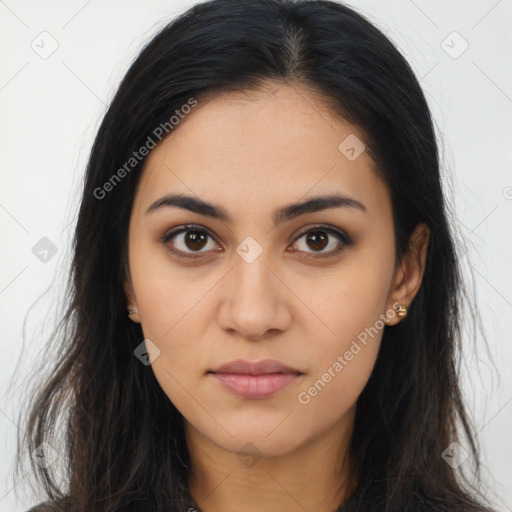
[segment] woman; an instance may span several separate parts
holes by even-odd
[[[48,493],[48,502],[31,510],[106,511],[365,511],[489,510],[464,474],[473,456],[477,476],[480,463],[474,435],[462,401],[454,360],[460,339],[462,283],[440,181],[437,145],[428,106],[411,68],[390,41],[366,19],[342,4],[326,1],[216,0],[194,6],[153,37],[129,69],[103,120],[90,155],[74,242],[70,307],[64,317],[61,355],[50,378],[33,402],[23,447],[47,463],[32,462]],[[66,418],[64,451],[53,448],[51,433],[60,415]],[[61,467],[68,485],[60,487],[56,480]]]

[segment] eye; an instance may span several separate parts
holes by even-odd
[[[168,248],[172,253],[184,258],[194,258],[197,257],[190,254],[201,252],[207,252],[218,245],[214,242],[212,247],[208,247],[207,241],[210,237],[213,241],[213,236],[205,229],[194,225],[185,225],[165,234],[160,243],[167,245],[169,241],[175,239],[172,244],[177,250],[174,249],[168,246]],[[189,254],[188,250],[192,250]],[[204,251],[202,250],[206,247]]]
[[[161,243],[167,246],[168,250],[179,257],[192,259],[200,257],[200,253],[207,252],[214,250],[221,250],[208,230],[198,225],[184,225],[165,234],[160,240]],[[352,239],[343,232],[329,226],[321,225],[309,229],[297,238],[293,244],[307,248],[314,248],[312,252],[300,248],[298,252],[304,252],[315,255],[312,257],[326,257],[336,255],[346,247],[353,244]],[[208,247],[208,241],[209,237],[212,241]],[[330,247],[330,250],[324,251],[325,247]],[[304,244],[299,243],[304,237]],[[338,244],[332,239],[337,239]],[[291,252],[297,252],[296,248]],[[313,254],[318,252],[319,256]],[[172,244],[168,243],[173,240]]]
[[[329,226],[321,225],[312,228],[300,235],[294,245],[298,246],[300,251],[301,251],[311,254],[319,253],[319,257],[326,257],[336,255],[346,247],[354,244],[349,236],[342,232]],[[314,252],[309,252],[306,248],[312,248]],[[331,250],[324,250],[327,246]],[[332,239],[337,239],[337,243]],[[303,243],[299,242],[304,239]]]

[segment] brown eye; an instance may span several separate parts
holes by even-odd
[[[201,253],[206,252],[217,247],[217,244],[213,241],[213,237],[206,231],[192,226],[185,226],[166,234],[161,240],[163,244],[167,245],[169,250],[173,253],[181,257],[188,258],[195,258],[194,253]],[[208,248],[209,239],[211,239],[210,246]]]
[[[352,245],[352,240],[345,234],[335,229],[329,227],[317,226],[301,235],[293,245],[296,246],[296,250],[312,254],[318,253],[319,257],[335,255],[347,246]],[[299,241],[304,240],[304,242]]]
[[[167,248],[171,252],[177,256],[183,258],[196,258],[211,251],[222,250],[215,241],[214,237],[207,230],[194,225],[184,225],[164,235],[160,240]],[[293,245],[295,246],[292,252],[298,251],[308,253],[316,257],[324,257],[333,256],[340,252],[347,246],[353,245],[352,239],[346,234],[331,227],[325,226],[318,226],[305,232],[299,237]]]
[[[184,233],[184,237],[183,242],[187,248],[189,248],[194,251],[199,250],[203,248],[207,239],[208,235],[202,232],[198,231],[188,231]]]
[[[319,231],[312,231],[307,234],[306,238],[306,242],[308,246],[312,248],[316,251],[320,251],[324,249],[328,244],[328,240],[329,236],[325,232]]]

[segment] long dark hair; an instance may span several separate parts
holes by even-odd
[[[59,449],[61,472],[60,479],[51,467],[39,465],[30,457],[31,467],[44,488],[49,500],[67,511],[182,511],[191,504],[187,488],[188,454],[181,415],[157,383],[151,368],[141,364],[132,353],[144,338],[141,327],[128,319],[123,284],[127,278],[127,234],[133,199],[145,158],[129,159],[152,138],[170,129],[169,117],[196,100],[198,106],[222,92],[256,89],[266,80],[309,87],[329,101],[334,112],[361,128],[376,170],[389,186],[393,208],[397,262],[406,254],[414,227],[422,221],[430,228],[430,238],[423,281],[404,321],[384,331],[380,352],[372,374],[358,401],[350,458],[357,485],[343,507],[345,511],[485,510],[477,499],[480,464],[476,436],[462,401],[456,363],[461,341],[462,301],[466,295],[441,184],[439,157],[434,126],[424,94],[409,64],[385,35],[361,15],[342,4],[324,0],[214,0],[193,6],[162,29],[143,49],[126,74],[103,119],[90,154],[73,245],[73,258],[68,286],[69,305],[54,333],[56,359],[43,386],[36,388],[24,426],[26,436],[18,442],[19,453],[31,453],[45,442]],[[468,446],[473,466],[471,479],[445,461],[441,454],[455,440]]]

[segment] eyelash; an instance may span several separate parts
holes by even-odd
[[[331,226],[320,224],[317,226],[313,226],[296,237],[293,243],[295,243],[310,232],[323,230],[328,233],[336,236],[341,243],[340,247],[331,251],[325,255],[321,253],[311,256],[314,258],[327,258],[338,254],[348,246],[353,245],[352,239],[345,233]],[[208,234],[215,241],[215,237],[211,234],[209,230],[197,224],[187,224],[178,228],[168,232],[160,238],[159,242],[165,245],[176,236],[187,231],[197,231]],[[183,251],[179,251],[166,247],[170,252],[181,258],[190,259],[188,260],[199,258],[202,253],[198,252],[198,256],[187,256]]]
[[[352,239],[345,233],[331,226],[322,224],[312,227],[297,236],[293,243],[294,243],[307,234],[314,231],[324,231],[337,237],[341,243],[340,247],[325,254],[321,253],[311,256],[314,258],[325,258],[335,256],[345,249],[345,247],[353,245]],[[209,230],[199,225],[191,224],[187,224],[172,230],[163,235],[159,240],[159,242],[165,245],[169,251],[178,257],[191,260],[201,257],[201,252],[197,252],[197,256],[186,255],[181,251],[172,249],[167,246],[167,244],[171,239],[180,234],[190,231],[197,231],[205,233],[215,241],[215,237],[211,234]]]

